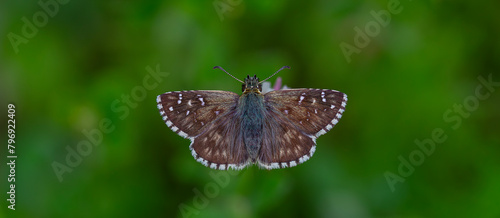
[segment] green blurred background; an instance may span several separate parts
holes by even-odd
[[[480,94],[489,96],[481,100],[475,97],[477,87],[483,84],[478,77],[500,82],[500,22],[498,1],[418,1],[402,0],[387,25],[373,25],[377,20],[371,13],[397,6],[397,2],[389,0],[370,1],[159,1],[49,1],[45,8],[36,1],[2,1],[0,9],[0,82],[1,117],[0,187],[2,199],[1,217],[321,217],[500,217],[500,135],[500,87],[480,88]],[[240,79],[249,74],[265,78],[284,65],[292,66],[278,74],[289,87],[336,89],[349,95],[349,101],[344,116],[332,131],[318,139],[315,156],[305,163],[293,168],[269,171],[253,166],[234,175],[204,167],[193,159],[188,148],[189,141],[174,134],[163,122],[156,107],[156,96],[167,91],[184,90],[225,90],[240,93],[241,85],[221,71],[211,69],[218,64]],[[54,163],[66,164],[67,153],[88,138],[82,132],[96,130],[102,121],[111,123],[113,129],[69,172],[63,173],[60,181],[53,168]],[[7,106],[10,102],[16,105],[16,211],[8,209],[7,128]],[[342,42],[355,46],[356,27],[365,31],[366,24],[374,37],[347,60],[340,47]],[[422,160],[410,155],[422,154],[415,141],[432,138],[434,130],[441,128],[447,139],[436,144],[434,152]],[[419,162],[408,175],[399,174],[401,158]],[[169,74],[156,82],[149,79],[147,66]],[[388,172],[401,177],[391,186],[387,179]],[[468,106],[464,116],[454,110],[465,102]],[[220,184],[212,177],[214,173],[227,180]],[[36,27],[36,32],[28,28],[23,16]],[[156,86],[144,89],[143,79]],[[128,105],[122,98],[132,94]]]

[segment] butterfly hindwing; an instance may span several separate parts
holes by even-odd
[[[241,128],[241,118],[237,116],[236,109],[233,109],[206,127],[202,134],[194,138],[190,146],[193,155],[197,161],[208,167],[221,170],[232,169],[238,170],[244,168],[249,162],[249,157],[243,139]]]
[[[313,154],[315,150],[315,143],[313,138],[301,131],[299,127],[290,122],[289,119],[278,111],[270,110],[266,113],[267,122],[264,122],[262,144],[258,158],[258,164],[262,167],[269,169],[293,167],[308,160]]]

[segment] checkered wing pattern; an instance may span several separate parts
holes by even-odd
[[[178,92],[168,92],[158,96],[157,101],[158,108],[166,124],[173,131],[183,137],[191,140],[190,148],[193,156],[196,160],[206,166],[216,169],[240,169],[244,167],[248,164],[248,158],[241,135],[239,130],[241,121],[236,115],[236,108],[239,97],[236,93],[223,91],[182,91]]]
[[[345,109],[347,101],[347,95],[339,91],[322,89],[289,89],[283,90],[272,91],[264,95],[267,114],[263,128],[263,141],[259,156],[258,162],[260,166],[269,169],[292,167],[297,165],[306,161],[312,156],[316,149],[315,142],[317,138],[330,130],[337,124]]]

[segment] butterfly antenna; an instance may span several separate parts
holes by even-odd
[[[229,75],[236,80],[242,83],[244,83],[244,82],[238,79],[229,73],[221,67],[220,66],[217,66],[213,67],[213,69],[217,69],[216,68],[221,70],[228,74]]]
[[[290,67],[288,66],[284,66],[281,68],[273,74],[267,78],[259,82],[259,84],[269,79],[282,70],[286,68],[286,69],[290,69]]]

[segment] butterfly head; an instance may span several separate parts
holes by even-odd
[[[212,69],[219,69],[223,71],[238,81],[242,83],[243,83],[242,88],[243,93],[245,94],[250,92],[259,93],[259,95],[262,90],[262,86],[261,83],[267,80],[276,74],[280,71],[284,69],[288,69],[291,67],[287,66],[284,66],[267,78],[262,81],[259,81],[259,77],[258,79],[255,74],[252,78],[248,74],[244,82],[238,79],[226,71],[221,67],[220,66],[216,66]]]
[[[244,93],[253,92],[260,93],[262,90],[262,86],[259,81],[259,78],[255,77],[257,76],[255,75],[252,77],[251,78],[248,74],[246,79],[245,77],[245,82],[242,86],[242,90]]]

